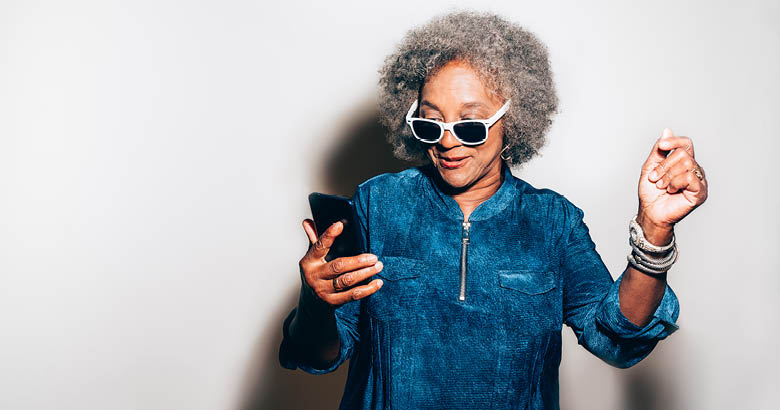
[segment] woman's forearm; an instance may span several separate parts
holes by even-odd
[[[298,346],[303,355],[315,367],[324,368],[337,359],[340,348],[340,344],[334,311],[328,307],[317,306],[315,302],[307,299],[301,294],[294,318],[290,321],[289,334],[294,344]]]
[[[666,284],[666,274],[655,276],[651,276],[628,266],[624,272],[621,280],[619,292],[620,309],[624,316],[637,326],[642,327],[648,324],[659,305],[664,295]]]
[[[636,325],[642,327],[650,322],[663,297],[666,286],[666,273],[659,275],[652,275],[644,273],[634,268],[629,264],[623,274],[621,281],[619,292],[620,309],[624,316]],[[656,227],[644,221],[641,215],[636,220],[642,225],[646,239],[651,243],[658,246],[662,246],[671,242],[673,230],[665,227]]]

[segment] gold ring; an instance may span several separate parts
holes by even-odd
[[[338,285],[338,277],[334,278],[333,278],[332,282],[334,290],[334,291],[338,292],[342,290],[341,289]]]
[[[700,181],[703,180],[704,176],[702,172],[700,167],[697,164],[691,171]]]

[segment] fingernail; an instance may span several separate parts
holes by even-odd
[[[655,171],[652,171],[649,176],[651,180],[652,179],[657,179],[658,175],[659,174]]]
[[[377,270],[381,270],[383,267],[383,263],[380,261],[376,263],[375,266]]]
[[[656,184],[657,187],[660,188],[663,186],[663,180],[659,180]]]
[[[370,254],[371,255],[367,255],[362,258],[362,262],[366,263],[375,262],[376,262],[378,258],[377,257],[376,255]]]
[[[377,283],[378,288],[381,288],[383,286],[383,282],[380,278]]]

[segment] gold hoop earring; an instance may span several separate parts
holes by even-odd
[[[501,150],[500,155],[501,159],[508,162],[511,162],[511,157],[508,157],[508,158],[504,156],[504,152],[509,148],[509,145],[507,145]]]

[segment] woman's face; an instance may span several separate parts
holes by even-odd
[[[466,62],[453,61],[442,67],[427,79],[421,90],[420,117],[445,122],[451,122],[469,119],[487,119],[497,112],[505,102],[490,93],[476,73]],[[497,176],[500,180],[501,166],[500,154],[503,144],[503,133],[502,120],[498,120],[489,130],[487,141],[481,145],[467,146],[458,141],[449,131],[445,131],[441,140],[436,144],[431,144],[427,150],[428,155],[444,181],[454,188],[467,190],[476,185],[487,176]]]

